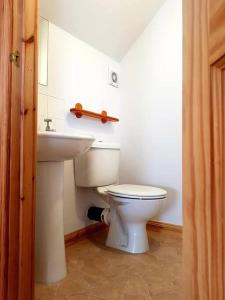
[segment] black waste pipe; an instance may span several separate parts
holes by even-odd
[[[104,209],[105,208],[95,207],[91,207],[88,209],[88,213],[87,215],[90,220],[92,220],[104,223],[104,220],[102,220],[102,213]]]

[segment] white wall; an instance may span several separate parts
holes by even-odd
[[[45,126],[43,119],[48,116],[53,119],[52,127],[59,131],[72,132],[80,130],[91,133],[98,139],[118,142],[121,135],[121,162],[120,179],[121,183],[149,184],[155,186],[161,186],[168,190],[169,198],[161,214],[157,219],[170,223],[182,224],[181,175],[181,159],[182,75],[182,31],[181,0],[166,0],[165,4],[160,9],[143,33],[129,51],[120,64],[51,23],[49,27],[49,41],[48,86],[39,86],[39,106],[38,115],[39,130],[44,130]],[[106,205],[93,190],[75,188],[73,162],[65,162],[64,220],[65,234],[84,227],[90,223],[86,216],[87,208],[91,205]],[[69,113],[69,109],[74,106],[76,102],[82,103],[85,108],[95,111],[107,110],[109,114],[120,118],[120,123],[103,125],[99,121],[88,119],[77,119]],[[119,90],[108,85],[108,66],[112,66],[120,72],[121,84]]]
[[[122,153],[120,177],[120,182],[126,183],[148,184],[165,188],[169,194],[168,200],[165,205],[161,214],[157,219],[169,223],[182,224],[182,167],[181,163],[182,139],[182,29],[182,0],[167,0],[155,16],[146,29],[129,51],[121,63],[122,108],[121,117],[121,135]]]
[[[71,132],[78,131],[88,132],[94,135],[96,139],[114,141],[119,141],[119,130],[120,124],[103,124],[99,121],[85,118],[79,119],[75,118],[69,111],[78,102],[82,103],[83,107],[87,109],[99,112],[105,110],[112,116],[120,117],[120,90],[108,85],[108,66],[112,67],[119,72],[120,66],[110,58],[51,23],[49,25],[49,44],[48,67],[48,86],[43,86],[39,85],[38,130],[45,130],[44,118],[48,117],[53,119],[51,127],[59,131]],[[91,222],[86,217],[87,208],[93,203],[103,205],[104,203],[97,197],[93,191],[88,191],[79,189],[75,190],[73,164],[71,161],[65,163],[64,223],[65,227],[65,234],[84,227]]]

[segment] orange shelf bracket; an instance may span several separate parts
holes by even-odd
[[[119,119],[114,117],[108,116],[106,111],[103,110],[101,113],[101,114],[94,112],[86,110],[85,111],[80,103],[77,103],[75,106],[75,108],[71,108],[70,111],[72,113],[78,118],[81,118],[83,116],[92,117],[90,118],[100,119],[102,123],[113,122],[119,122]]]

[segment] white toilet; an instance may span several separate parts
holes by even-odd
[[[142,253],[149,250],[149,246],[146,228],[146,223],[158,213],[167,196],[167,192],[162,189],[154,187],[141,185],[121,184],[116,184],[118,176],[120,151],[120,145],[111,143],[95,142],[87,152],[79,156],[75,160],[75,175],[76,185],[82,187],[97,188],[98,193],[104,195],[110,205],[110,209],[102,209],[100,220],[110,225],[106,245],[110,247],[133,253]]]

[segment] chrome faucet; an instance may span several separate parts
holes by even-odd
[[[51,129],[49,123],[52,122],[52,119],[44,119],[44,123],[45,121],[47,123],[46,128],[45,130],[48,131],[55,132],[56,130],[55,129]]]

